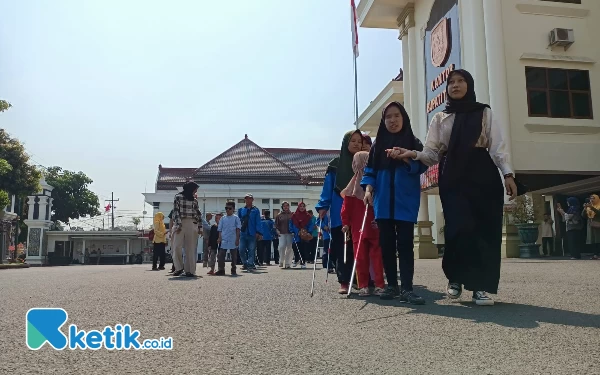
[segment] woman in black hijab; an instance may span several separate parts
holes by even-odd
[[[518,195],[510,160],[509,151],[500,127],[494,120],[492,111],[488,105],[477,102],[474,87],[474,81],[470,73],[464,70],[455,70],[448,77],[446,91],[448,98],[445,110],[432,118],[423,152],[401,150],[401,157],[416,159],[430,166],[440,163],[438,181],[445,220],[444,232],[446,243],[442,266],[449,283],[446,292],[451,299],[459,298],[464,288],[473,292],[473,301],[479,305],[493,305],[493,301],[486,293],[496,294],[499,285],[504,198],[504,193],[498,169],[502,170],[507,195],[513,199]]]

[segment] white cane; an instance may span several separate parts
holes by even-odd
[[[320,222],[319,225],[318,235],[317,240],[317,244],[315,250],[315,254],[313,266],[312,284],[311,287],[311,297],[313,297],[314,293],[315,276],[316,272],[316,265],[318,252],[319,236],[320,234],[321,236],[321,226],[322,222]]]
[[[367,203],[366,207],[363,221],[360,234],[358,243],[358,247],[354,252],[354,262],[350,281],[347,295],[350,296],[352,288],[355,273],[356,269],[357,261],[360,249],[363,236],[365,230],[366,218],[367,218],[369,205]]]

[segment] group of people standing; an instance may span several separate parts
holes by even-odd
[[[384,108],[375,141],[367,155],[362,151],[366,138],[357,130],[346,133],[342,141],[340,155],[331,162],[327,171],[320,200],[316,207],[321,218],[329,214],[331,222],[331,253],[335,258],[340,294],[348,293],[355,251],[357,255],[357,280],[360,295],[370,295],[369,280],[376,284],[373,293],[384,299],[400,298],[403,303],[422,304],[426,301],[413,291],[414,263],[414,229],[420,205],[420,176],[430,166],[440,163],[439,185],[445,220],[446,247],[442,267],[448,280],[447,293],[450,298],[459,298],[464,289],[473,291],[472,300],[479,305],[493,305],[493,300],[487,295],[497,293],[500,275],[501,239],[504,193],[514,199],[518,193],[504,136],[489,106],[476,101],[473,78],[466,70],[455,70],[448,76],[446,88],[448,99],[445,109],[433,117],[424,146],[414,135],[408,114],[400,103],[392,102]],[[387,281],[387,288],[383,284],[382,267]],[[397,279],[398,261],[400,268],[400,286]],[[502,180],[499,169],[504,177],[504,190]]]
[[[378,295],[383,299],[399,298],[403,302],[422,305],[426,301],[413,290],[414,266],[414,229],[420,206],[420,176],[431,166],[439,163],[439,188],[446,224],[444,228],[446,244],[442,267],[448,281],[447,296],[459,299],[464,289],[471,291],[473,301],[479,305],[494,305],[488,293],[497,294],[500,275],[503,207],[506,193],[512,201],[518,193],[504,136],[488,105],[476,102],[473,77],[465,70],[456,70],[448,75],[446,87],[448,98],[445,109],[433,116],[424,145],[413,133],[409,116],[401,103],[391,102],[383,110],[375,142],[357,130],[348,132],[343,136],[340,154],[329,163],[319,201],[315,207],[319,217],[313,217],[302,201],[293,214],[287,201],[282,203],[280,212],[273,221],[267,211],[262,219],[259,210],[252,205],[252,194],[245,195],[245,205],[235,213],[235,202],[227,202],[225,216],[218,215],[208,233],[208,263],[210,275],[223,275],[225,251],[231,251],[231,273],[235,275],[238,252],[244,270],[255,270],[255,249],[259,249],[259,264],[270,264],[271,245],[276,242],[276,264],[285,269],[314,260],[316,238],[321,231],[324,251],[323,267],[337,274],[339,293],[347,294],[356,253],[356,281],[360,296]],[[195,276],[196,242],[203,226],[195,194],[199,186],[189,181],[176,197],[172,218],[174,234],[174,275]],[[166,231],[159,215],[155,224],[155,237]],[[184,262],[182,248],[186,249]],[[399,263],[400,283],[397,276]],[[217,257],[218,269],[214,270]],[[162,260],[159,269],[165,267]],[[590,212],[598,213],[588,206]]]

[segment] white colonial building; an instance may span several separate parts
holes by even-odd
[[[379,122],[382,107],[391,100],[402,101],[409,112],[416,135],[424,141],[431,117],[445,106],[445,78],[452,69],[464,68],[473,74],[478,101],[490,104],[508,140],[517,177],[531,190],[537,216],[549,211],[555,218],[557,238],[564,232],[554,208],[558,201],[565,205],[567,196],[577,196],[581,201],[591,193],[600,191],[600,122],[597,117],[600,112],[600,51],[598,39],[600,35],[600,0],[361,0],[356,10],[361,28],[398,29],[403,61],[398,63],[404,70],[403,84],[391,81],[359,117],[359,127],[373,136]],[[437,169],[433,167],[423,179],[423,191],[419,227],[433,226],[431,232],[438,244],[444,242],[439,230],[443,225],[443,216],[437,190]],[[503,257],[518,256],[518,240],[514,227],[507,225],[504,236]]]
[[[167,168],[159,165],[154,193],[144,193],[145,201],[153,206],[153,214],[160,212],[164,213],[167,227],[169,221],[167,217],[173,208],[174,196],[182,187],[185,182],[192,180],[199,184],[198,199],[202,213],[223,213],[227,202],[232,201],[236,203],[236,209],[244,205],[244,196],[250,192],[254,198],[254,205],[263,212],[270,209],[272,218],[280,212],[282,202],[289,201],[293,212],[300,201],[305,203],[312,210],[319,199],[326,170],[329,162],[339,154],[339,150],[299,149],[287,148],[262,148],[246,136],[241,141],[200,167],[182,168]],[[202,241],[199,241],[198,253],[202,253]]]

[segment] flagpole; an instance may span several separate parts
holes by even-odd
[[[353,59],[354,81],[354,114],[356,129],[358,130],[359,126],[358,121],[358,79],[357,68],[358,46],[358,37],[357,22],[355,0],[350,0],[351,10],[351,23],[352,39]]]
[[[357,69],[357,59],[355,55],[354,56],[354,96],[355,122],[357,130],[358,130],[359,126],[358,121],[358,90]]]

